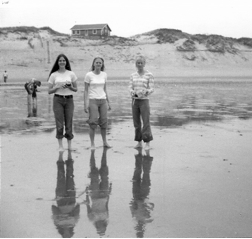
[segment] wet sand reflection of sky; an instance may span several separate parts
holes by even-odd
[[[150,100],[151,110],[151,122],[153,126],[160,127],[176,127],[193,122],[220,121],[223,119],[232,118],[248,119],[252,117],[252,80],[233,80],[227,81],[184,81],[176,81],[172,82],[160,81],[156,81],[155,86],[155,91]],[[55,127],[54,118],[52,108],[52,95],[47,94],[46,88],[41,88],[41,92],[38,93],[36,117],[28,117],[27,107],[28,103],[25,91],[22,87],[13,87],[9,88],[1,88],[1,120],[0,131],[3,133],[9,133],[19,131],[23,131],[27,133],[37,131],[52,132]],[[109,122],[110,128],[123,121],[132,121],[131,114],[131,100],[129,96],[127,81],[121,82],[112,82],[108,84],[108,91],[112,109],[109,113]],[[75,96],[74,129],[76,133],[88,132],[88,126],[85,122],[88,116],[83,112],[83,87],[79,86],[79,91]]]

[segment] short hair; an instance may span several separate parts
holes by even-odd
[[[144,56],[140,55],[135,58],[135,64],[138,60],[142,60],[145,64],[146,62],[146,58]]]
[[[101,71],[104,71],[105,69],[104,59],[100,57],[96,57],[96,59],[95,57],[92,63],[91,70],[92,71],[94,71],[95,67],[94,66],[95,61],[98,59],[100,59],[101,60],[103,64],[101,68]]]
[[[50,72],[48,79],[49,80],[50,75],[55,72],[59,70],[59,66],[58,62],[61,57],[63,57],[65,59],[66,63],[66,64],[65,68],[70,71],[71,71],[71,68],[70,63],[67,57],[65,57],[67,56],[63,54],[59,54],[57,57],[55,62],[53,66],[51,71]]]

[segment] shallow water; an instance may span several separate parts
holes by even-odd
[[[79,85],[79,91],[75,96],[74,135],[73,144],[76,150],[72,152],[65,151],[62,155],[57,150],[57,142],[55,138],[55,126],[52,108],[52,96],[48,96],[44,86],[38,96],[36,111],[32,101],[29,105],[25,91],[22,87],[1,87],[1,150],[2,154],[1,237],[77,237],[128,237],[251,237],[252,209],[251,179],[252,99],[252,80],[247,79],[201,80],[178,79],[166,82],[163,78],[156,81],[155,92],[151,98],[151,121],[154,138],[151,151],[134,150],[134,132],[131,115],[131,104],[127,88],[127,81],[114,81],[108,84],[108,90],[112,107],[109,117],[108,140],[114,147],[108,150],[103,149],[100,135],[96,135],[97,149],[90,152],[88,128],[85,122],[87,116],[83,110],[83,85]]]
[[[248,119],[252,117],[252,79],[213,80],[204,79],[195,81],[191,80],[181,80],[165,81],[165,79],[157,79],[155,86],[155,92],[151,97],[151,117],[152,125],[160,127],[172,127],[181,126],[193,122],[216,121],[220,121],[227,118],[233,118]],[[29,115],[27,95],[22,87],[1,87],[1,122],[0,129],[2,133],[9,133],[13,131],[27,131],[47,131],[51,132],[54,128],[54,118],[52,108],[52,95],[48,95],[44,87],[38,95],[37,104],[31,103],[31,108],[34,108],[36,118],[26,118]],[[127,82],[123,81],[113,81],[108,84],[108,90],[112,108],[109,114],[109,122],[110,128],[122,121],[131,121],[131,101],[129,95]],[[85,121],[88,117],[83,110],[83,85],[79,84],[79,91],[74,98],[75,102],[74,129],[76,134],[86,132],[87,128]]]

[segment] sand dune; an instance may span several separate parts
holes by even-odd
[[[75,38],[65,35],[52,34],[49,30],[42,30],[32,31],[28,29],[26,32],[5,30],[0,30],[0,52],[1,50],[0,63],[3,70],[7,69],[11,80],[16,81],[21,78],[23,79],[34,77],[41,79],[46,79],[58,53],[63,53],[67,55],[71,61],[72,68],[81,79],[89,69],[94,57],[99,56],[103,57],[105,61],[106,70],[110,76],[127,78],[130,73],[135,70],[134,64],[134,60],[137,55],[142,54],[147,58],[147,68],[154,73],[156,77],[191,76],[207,76],[211,77],[226,76],[241,76],[248,77],[252,75],[251,63],[252,61],[252,50],[250,45],[235,39],[225,38],[221,36],[207,36],[189,35],[177,30],[169,31],[160,30],[138,35],[130,38],[122,38],[114,36],[108,39],[95,40]]]

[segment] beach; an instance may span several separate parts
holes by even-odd
[[[113,147],[107,150],[103,148],[100,133],[96,133],[96,150],[90,150],[87,120],[89,116],[83,112],[83,84],[80,80],[78,92],[74,96],[75,105],[73,151],[65,150],[63,154],[58,153],[58,143],[55,137],[55,124],[52,109],[52,97],[47,94],[46,84],[42,83],[33,117],[27,117],[27,97],[21,80],[17,80],[15,85],[1,86],[1,237],[21,238],[95,237],[121,238],[148,237],[154,238],[163,237],[251,237],[252,233],[251,225],[252,221],[251,215],[252,201],[251,184],[252,150],[251,146],[252,134],[252,80],[247,77],[218,77],[195,77],[157,78],[155,82],[155,91],[150,99],[151,113],[151,124],[154,139],[151,143],[150,151],[134,149],[134,131],[131,113],[131,102],[127,87],[127,80],[112,80],[107,84],[112,109],[109,115],[108,141]],[[64,192],[67,188],[71,194],[68,198]]]

